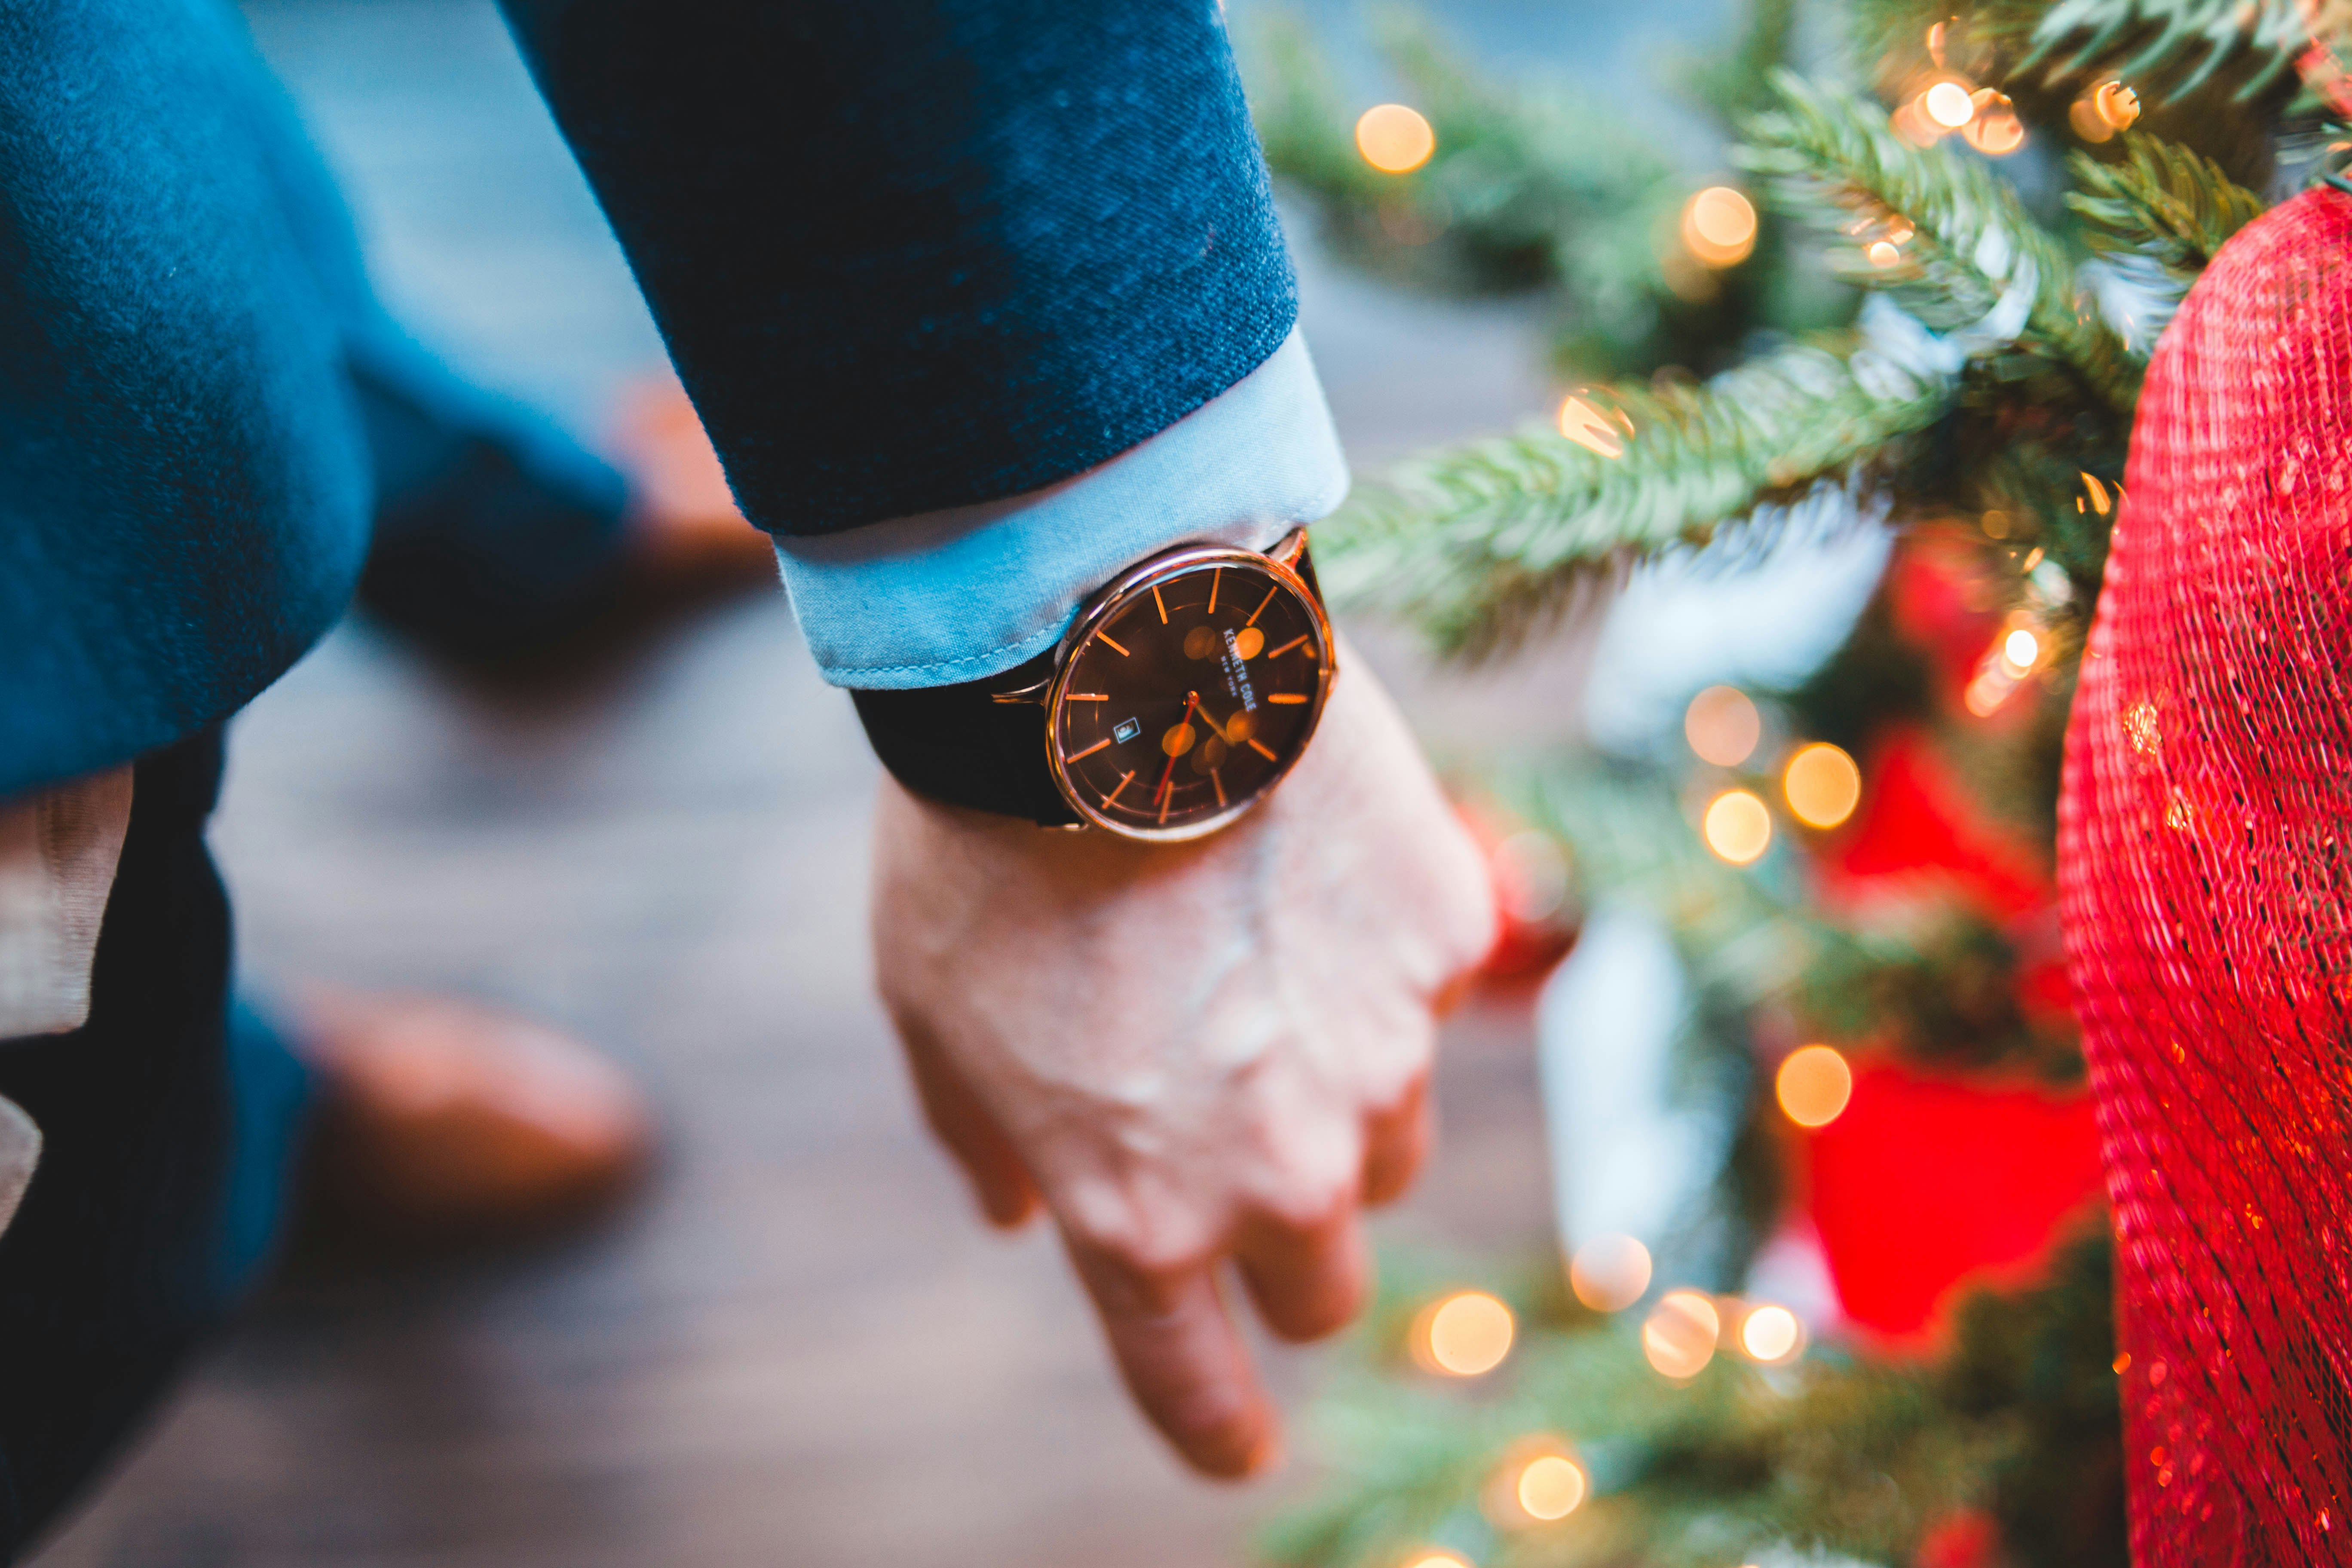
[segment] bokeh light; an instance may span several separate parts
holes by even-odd
[[[1929,121],[1947,131],[1957,130],[1968,124],[1976,113],[1976,104],[1970,89],[1961,82],[1948,79],[1935,83],[1927,89],[1920,100],[1925,115]]]
[[[1790,1360],[1801,1346],[1803,1336],[1802,1325],[1789,1308],[1774,1304],[1764,1304],[1750,1310],[1741,1322],[1738,1336],[1741,1350],[1756,1362],[1769,1364]]]
[[[1416,1358],[1428,1369],[1462,1377],[1481,1375],[1500,1364],[1509,1352],[1515,1334],[1515,1322],[1509,1308],[1496,1297],[1481,1291],[1465,1290],[1447,1296],[1426,1310],[1413,1339]]]
[[[1529,1460],[1519,1472],[1516,1489],[1517,1502],[1527,1514],[1537,1521],[1550,1521],[1567,1518],[1583,1500],[1588,1485],[1583,1470],[1573,1459],[1559,1454],[1543,1454]]]
[[[1561,435],[1605,458],[1614,458],[1622,456],[1628,433],[1623,426],[1580,396],[1570,395],[1562,402],[1558,422]]]
[[[2027,137],[2025,127],[2005,96],[1996,94],[1962,130],[1963,137],[1973,149],[1990,157],[2002,157],[2011,154],[2022,146]]]
[[[1694,195],[1684,206],[1680,230],[1685,246],[1697,261],[1709,268],[1725,269],[1745,260],[1753,252],[1759,227],[1757,210],[1742,192],[1728,186],[1710,186]]]
[[[2114,130],[2119,132],[2130,128],[2141,115],[2141,103],[2137,92],[2118,80],[2111,80],[2099,85],[2090,96],[2093,107],[2102,121]]]
[[[1792,813],[1807,826],[1822,829],[1833,828],[1849,819],[1860,802],[1862,784],[1860,770],[1849,754],[1833,744],[1819,742],[1801,747],[1790,760],[1782,774],[1783,794]]]
[[[1566,905],[1569,892],[1569,861],[1558,843],[1550,836],[1529,828],[1508,836],[1492,850],[1491,858],[1498,901],[1512,918],[1530,924],[1551,918]]]
[[[1646,1292],[1653,1275],[1653,1261],[1648,1250],[1640,1240],[1626,1235],[1604,1235],[1589,1240],[1576,1249],[1570,1260],[1570,1278],[1571,1288],[1579,1301],[1595,1311],[1614,1312],[1632,1305]]]
[[[2041,641],[2031,629],[2020,627],[2008,632],[2001,644],[2003,659],[2016,670],[2023,672],[2032,669],[2041,658]]]
[[[1451,1552],[1443,1550],[1428,1550],[1409,1557],[1402,1568],[1473,1568],[1466,1560]]]
[[[1680,1380],[1696,1376],[1712,1360],[1721,1331],[1720,1317],[1713,1301],[1702,1292],[1684,1289],[1667,1292],[1643,1323],[1641,1336],[1644,1355],[1654,1369],[1666,1377]]]
[[[1707,808],[1703,820],[1703,835],[1710,850],[1726,862],[1738,866],[1749,865],[1761,857],[1771,841],[1770,814],[1761,798],[1745,790],[1729,790],[1717,796]]]
[[[1815,1044],[1799,1048],[1783,1060],[1776,1077],[1776,1097],[1782,1111],[1792,1121],[1805,1128],[1818,1128],[1832,1122],[1845,1109],[1853,1093],[1853,1072],[1842,1055],[1828,1045]]]
[[[2111,140],[2116,132],[2099,112],[2093,96],[2086,94],[2073,102],[2068,110],[2068,123],[2078,138],[2093,144],[2104,143]]]
[[[1364,160],[1377,169],[1392,174],[1407,174],[1427,163],[1436,148],[1433,132],[1425,117],[1406,105],[1389,103],[1368,109],[1358,121],[1355,132],[1357,144]]]
[[[1902,258],[1901,251],[1895,243],[1887,239],[1880,239],[1871,243],[1864,251],[1865,258],[1874,267],[1884,269],[1896,266]]]
[[[1691,701],[1685,717],[1685,737],[1694,752],[1705,761],[1722,767],[1737,767],[1753,753],[1761,738],[1761,718],[1754,703],[1745,693],[1730,686],[1714,686],[1702,690]]]

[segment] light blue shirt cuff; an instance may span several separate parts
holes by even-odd
[[[1087,595],[1132,563],[1178,542],[1210,542],[1264,550],[1297,526],[1327,516],[1345,497],[1349,479],[1330,414],[1302,334],[1297,329],[1252,374],[1173,426],[1095,468],[1045,489],[994,501],[888,521],[827,536],[778,539],[782,575],[803,633],[826,681],[851,689],[901,689],[975,680],[1015,667],[1055,644]]]

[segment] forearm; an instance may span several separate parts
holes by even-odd
[[[1266,361],[1293,329],[1296,294],[1265,177],[1213,1],[946,0],[926,7],[653,4],[648,0],[507,0],[518,36],[635,268],[748,517],[779,535],[803,537],[1031,493],[1109,462],[1200,408]]]

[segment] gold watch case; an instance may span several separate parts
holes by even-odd
[[[1336,641],[1319,598],[1298,570],[1307,540],[1302,528],[1265,553],[1221,545],[1182,545],[1136,564],[1091,598],[1060,644],[1054,677],[1037,686],[996,695],[996,701],[1043,703],[1047,759],[1055,784],[1081,824],[1139,842],[1170,843],[1199,839],[1230,826],[1270,795],[1295,765],[1318,728],[1337,673]],[[1137,763],[1115,786],[1080,773],[1080,764],[1115,743],[1104,734],[1073,754],[1065,746],[1075,728],[1092,734],[1120,704],[1165,719],[1176,688],[1190,681],[1185,707],[1174,724],[1155,728],[1160,742],[1150,747],[1138,717],[1117,724],[1119,749],[1096,768],[1114,771],[1123,760]],[[1154,661],[1178,680],[1118,700],[1110,679],[1132,663],[1141,681]],[[1277,650],[1254,627],[1278,603],[1282,608],[1266,623],[1298,634]],[[1130,797],[1130,784],[1163,753],[1167,761],[1159,783]],[[1228,720],[1217,721],[1198,688],[1221,705],[1238,703]],[[1180,762],[1185,764],[1185,809],[1174,811]],[[1189,640],[1179,641],[1171,614],[1192,621]],[[1216,623],[1234,620],[1253,603],[1258,607],[1239,628]],[[1206,583],[1206,608],[1188,596]],[[1310,673],[1293,657],[1303,652],[1315,658]],[[1224,776],[1229,768],[1241,775],[1229,792]],[[1277,679],[1306,689],[1276,692]],[[1109,634],[1114,626],[1125,627],[1123,642]],[[1079,689],[1081,679],[1103,691]]]

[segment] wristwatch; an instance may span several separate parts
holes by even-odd
[[[1065,827],[1096,828],[1134,840],[1169,842],[1202,837],[1229,825],[1269,795],[1303,752],[1320,720],[1336,672],[1334,643],[1301,529],[1265,553],[1221,545],[1182,545],[1137,563],[1094,594],[1055,649],[989,679],[914,690],[858,690],[852,694],[878,757],[908,790],[935,800]]]

